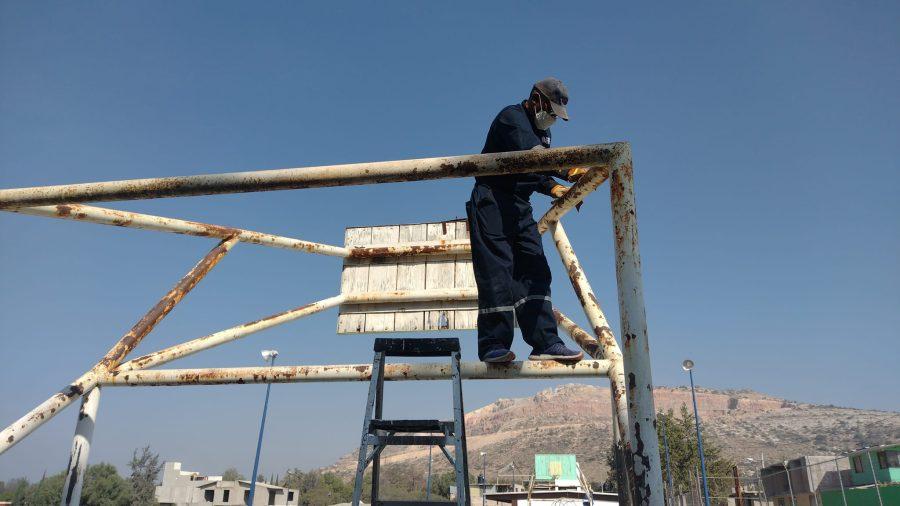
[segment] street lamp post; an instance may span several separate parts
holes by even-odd
[[[703,449],[700,422],[692,373],[694,366],[694,362],[689,359],[683,360],[682,368],[689,373],[693,405],[695,417],[695,422],[697,438],[698,450],[700,458],[704,499],[705,506],[710,506],[710,498],[707,481],[707,472],[705,464],[705,458]]]
[[[667,435],[666,419],[664,416],[662,429],[664,441],[665,457],[667,484],[667,488],[668,490],[666,494],[670,506],[672,506],[674,498],[674,492],[673,479],[670,466],[670,456]]]
[[[258,467],[265,424],[270,393],[271,383],[267,383],[264,405],[259,432],[254,464],[250,482],[251,482],[248,501],[247,505],[252,505],[254,500]],[[272,367],[278,354],[278,350],[262,350],[261,354],[264,360]]]
[[[426,487],[426,501],[430,501],[430,497],[432,477],[432,455],[433,445],[429,445],[429,455],[427,476]]]
[[[480,454],[482,458],[483,464],[481,484],[482,494],[481,492],[482,498],[482,506],[486,506],[486,501],[485,494],[487,485],[486,470],[486,452],[481,451]]]

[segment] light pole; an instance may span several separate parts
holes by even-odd
[[[698,448],[700,458],[704,499],[705,506],[710,506],[710,500],[707,479],[707,473],[705,463],[705,458],[703,450],[701,430],[698,410],[692,373],[694,366],[694,362],[689,359],[683,360],[682,368],[689,373],[695,420]]]
[[[664,440],[665,459],[668,490],[667,494],[669,506],[672,506],[674,498],[674,492],[673,479],[670,467],[670,456],[667,435],[666,418],[662,417],[663,424],[662,429]]]
[[[429,455],[427,476],[426,487],[426,501],[430,501],[430,495],[432,475],[432,455],[433,445],[429,445]]]
[[[267,387],[259,432],[254,464],[250,482],[251,482],[248,501],[247,505],[252,505],[254,501],[256,481],[261,448],[267,412],[268,403],[270,394],[271,383],[267,383]],[[278,350],[262,350],[261,354],[263,359],[272,367],[278,354]]]
[[[481,481],[482,494],[482,506],[485,506],[486,504],[485,494],[487,485],[486,472],[486,452],[481,451],[480,454],[482,456],[483,466]]]

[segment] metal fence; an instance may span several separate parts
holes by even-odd
[[[834,456],[805,456],[775,463],[760,469],[745,468],[740,472],[736,466],[731,476],[706,476],[710,484],[711,503],[725,505],[758,506],[850,506],[861,505],[890,506],[900,503],[900,482],[879,479],[879,471],[891,467],[900,468],[900,463],[879,455],[885,451],[896,451],[897,444],[868,447]],[[679,487],[666,491],[668,504],[679,506],[702,506],[704,502],[699,469],[694,469],[689,487]]]
[[[520,362],[508,365],[462,364],[462,374],[465,379],[488,379],[607,376],[610,380],[617,453],[627,471],[619,476],[622,503],[662,506],[664,502],[651,376],[634,195],[631,149],[625,142],[532,151],[189,176],[101,182],[0,190],[0,210],[24,214],[220,239],[217,244],[89,370],[0,432],[0,454],[6,451],[81,397],[81,404],[62,503],[78,504],[102,387],[340,381],[368,381],[372,373],[368,364],[197,369],[149,369],[347,302],[370,302],[475,299],[478,293],[471,289],[454,289],[441,292],[394,291],[339,295],[226,329],[127,361],[128,355],[180,301],[239,242],[344,258],[373,258],[470,252],[469,241],[426,242],[398,247],[341,247],[243,229],[84,205],[84,202],[126,200],[355,185],[561,170],[582,166],[590,169],[537,223],[541,233],[549,230],[593,332],[583,330],[557,308],[555,314],[560,327],[593,358],[574,365]],[[623,346],[618,344],[559,219],[608,180],[614,230],[615,266]],[[416,363],[387,366],[387,380],[424,380],[450,377],[445,365]]]

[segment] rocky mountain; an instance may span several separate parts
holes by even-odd
[[[900,413],[825,406],[789,401],[746,390],[726,391],[698,389],[698,402],[705,438],[715,439],[728,456],[739,462],[750,456],[758,462],[763,454],[767,463],[803,455],[825,455],[869,445],[900,441]],[[608,388],[577,384],[570,384],[540,392],[532,397],[500,400],[466,414],[470,468],[475,475],[480,451],[491,454],[487,476],[492,477],[502,468],[509,472],[513,463],[519,473],[532,470],[534,453],[575,453],[583,470],[591,481],[602,481],[607,477],[606,457],[611,444],[610,396]],[[425,469],[428,456],[428,447],[391,448],[382,455],[383,468],[388,472],[391,466],[413,466]],[[683,404],[691,408],[691,394],[688,388],[657,387],[654,392],[657,410],[678,412]],[[335,472],[346,478],[351,478],[356,465],[356,449],[325,470]],[[434,460],[440,472],[448,467],[437,451]]]

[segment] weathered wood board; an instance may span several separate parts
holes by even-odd
[[[405,290],[421,290],[451,288],[475,288],[470,254],[453,254],[367,259],[345,259],[341,279],[341,294]],[[445,302],[399,302],[368,304],[344,304],[340,306],[337,327],[338,334],[360,333],[475,329],[477,321],[477,300],[461,300]],[[443,240],[448,241],[469,240],[466,220],[451,220],[446,222],[346,228],[344,246],[390,246]]]

